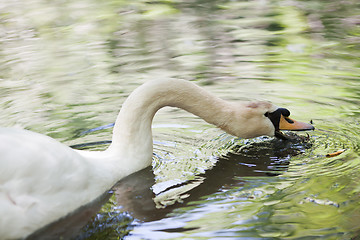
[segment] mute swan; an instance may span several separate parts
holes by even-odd
[[[233,135],[245,138],[251,138],[263,135],[284,137],[279,130],[314,130],[313,126],[306,123],[297,122],[289,118],[290,111],[267,102],[246,102],[238,103],[228,102],[212,95],[203,89],[190,82],[181,80],[164,80],[147,82],[135,90],[124,103],[118,116],[113,130],[112,143],[106,151],[88,151],[74,150],[47,136],[25,130],[6,128],[0,128],[0,231],[1,239],[14,239],[23,238],[72,212],[82,206],[89,203],[108,190],[118,181],[128,175],[149,166],[152,160],[153,147],[151,126],[154,115],[161,107],[168,106],[181,108],[200,117],[209,123],[213,124]]]

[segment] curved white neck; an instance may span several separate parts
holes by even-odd
[[[112,143],[107,151],[111,152],[125,160],[130,162],[132,172],[139,170],[151,164],[153,146],[151,126],[154,115],[161,108],[165,106],[169,106],[181,108],[200,117],[208,122],[226,130],[226,119],[230,117],[231,109],[228,102],[210,94],[205,90],[190,82],[182,80],[165,80],[163,81],[147,82],[135,90],[126,100],[116,120],[113,132]]]

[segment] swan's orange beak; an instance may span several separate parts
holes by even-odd
[[[296,121],[288,117],[281,115],[279,123],[279,130],[283,130],[298,131],[314,130],[316,128],[310,124],[302,122]]]
[[[288,117],[290,115],[290,111],[284,108],[279,108],[273,112],[266,113],[265,117],[266,116],[270,119],[273,124],[275,128],[275,136],[278,138],[285,140],[289,138],[283,134],[280,130],[301,131],[312,130],[316,129],[310,124],[296,121]]]

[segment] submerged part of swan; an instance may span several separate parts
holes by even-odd
[[[264,135],[281,137],[280,130],[310,130],[314,129],[312,125],[298,122],[289,118],[290,112],[284,108],[279,108],[268,102],[231,102],[225,101],[209,93],[191,82],[180,80],[163,80],[147,82],[135,90],[124,103],[115,123],[111,145],[104,151],[88,151],[74,150],[47,136],[25,130],[6,128],[0,128],[0,233],[1,239],[11,239],[24,238],[39,229],[63,217],[84,205],[89,203],[111,188],[116,182],[128,175],[151,165],[153,148],[151,125],[155,113],[164,106],[169,106],[181,108],[200,117],[209,123],[213,124],[233,135],[244,138],[251,138]]]

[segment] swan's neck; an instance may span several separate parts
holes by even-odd
[[[229,103],[219,98],[209,94],[209,93],[191,82],[180,80],[163,80],[165,81],[148,82],[136,89],[128,98],[123,105],[121,110],[116,120],[113,132],[112,143],[107,151],[113,153],[123,161],[130,174],[150,165],[152,160],[153,148],[151,125],[155,113],[161,108],[165,106],[169,106],[181,108],[200,117],[206,121],[222,128],[226,130],[226,120],[230,114],[230,110]]]

